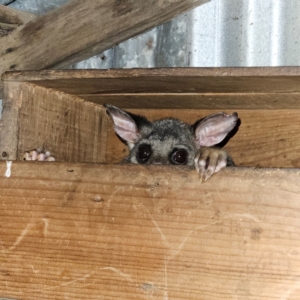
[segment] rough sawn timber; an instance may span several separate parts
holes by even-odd
[[[23,25],[35,19],[35,15],[19,10],[7,6],[1,5],[0,6],[0,24],[5,24],[13,26],[16,26]]]
[[[34,15],[15,9],[2,5],[0,5],[0,45],[4,36],[7,36],[13,32],[18,26],[23,25],[32,20],[35,18]]]
[[[20,27],[7,37],[1,38],[0,51],[0,75],[9,70],[37,70],[52,68],[62,68],[97,54],[119,43],[165,22],[177,15],[209,1],[207,0],[183,0],[179,1],[169,0],[150,0],[146,1],[124,0],[74,0],[55,10]],[[3,86],[0,82],[0,91]]]
[[[11,167],[5,162],[0,162],[0,239],[1,243],[0,260],[0,297],[23,299],[194,299],[208,300],[225,299],[253,300],[280,299],[298,300],[300,293],[299,287],[300,269],[300,174],[299,169],[241,169],[229,168],[212,177],[207,183],[201,184],[195,171],[188,168],[150,167],[127,165],[113,165],[13,162]]]
[[[102,106],[89,102],[73,96],[50,89],[36,88],[30,84],[20,83],[14,82],[4,88],[4,94],[2,118],[0,122],[0,156],[6,160],[22,159],[24,152],[36,148],[42,148],[46,149],[55,155],[56,159],[60,161],[77,162],[104,162],[106,141],[107,129],[106,113]]]
[[[58,161],[77,162],[104,162],[109,163],[120,162],[126,155],[127,147],[116,137],[111,121],[100,104],[107,103],[147,116],[151,120],[167,117],[175,117],[191,123],[210,114],[220,111],[231,113],[237,111],[242,122],[235,136],[227,143],[225,148],[232,156],[237,166],[266,167],[300,167],[300,133],[298,124],[300,117],[300,67],[253,67],[251,68],[184,68],[105,70],[56,70],[13,72],[8,72],[3,76],[5,84],[2,118],[0,124],[0,159],[9,160],[20,159],[24,151],[43,146],[52,152]]]

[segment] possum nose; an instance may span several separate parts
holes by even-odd
[[[161,158],[156,158],[155,160],[154,158],[153,164],[160,165],[162,164]]]

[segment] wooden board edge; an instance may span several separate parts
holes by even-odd
[[[159,76],[166,77],[164,76],[178,77],[182,76],[193,77],[223,77],[227,76],[234,77],[242,77],[240,76],[249,77],[256,76],[261,77],[288,76],[286,77],[295,76],[300,76],[300,67],[222,67],[212,68],[202,67],[192,68],[186,67],[188,68],[149,68],[127,69],[116,69],[94,70],[54,70],[32,71],[11,71],[5,72],[2,76],[3,81],[33,81],[52,80],[73,79],[78,78],[82,79],[99,78],[121,78],[145,76],[155,77]]]
[[[20,86],[24,83],[13,82],[8,85],[5,85],[4,92],[4,96],[2,104],[3,108],[2,113],[2,117],[0,123],[0,160],[16,160],[17,158],[18,141],[19,123],[19,111],[22,104],[22,95]]]
[[[188,176],[191,184],[196,183],[202,186],[212,186],[219,181],[227,181],[231,178],[237,178],[241,180],[246,179],[252,179],[258,182],[265,179],[277,178],[281,184],[288,182],[297,184],[300,177],[300,168],[265,168],[243,167],[227,167],[211,177],[206,183],[201,184],[197,173],[194,168],[187,166],[160,166],[146,165],[128,164],[120,163],[116,164],[102,163],[81,163],[59,162],[34,162],[16,161],[8,162],[0,161],[0,178],[11,177],[15,175],[19,177],[26,176],[26,178],[32,178],[45,179],[58,178],[71,180],[75,180],[79,179],[83,182],[87,178],[93,181],[99,181],[99,177],[94,174],[100,174],[109,173],[116,177],[126,176],[126,172],[134,173],[143,181],[148,182],[146,173],[150,178],[164,176],[175,182],[179,178]],[[6,176],[9,168],[11,171],[10,176]],[[72,170],[71,174],[68,170]],[[227,188],[235,188],[229,186]]]

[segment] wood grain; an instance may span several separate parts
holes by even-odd
[[[18,144],[19,132],[19,110],[22,104],[21,97],[21,93],[22,87],[27,85],[23,83],[14,82],[4,86],[4,97],[2,103],[3,108],[2,111],[2,116],[0,122],[0,159],[9,160],[13,160],[17,159]]]
[[[180,1],[168,0],[135,1],[131,0],[74,0],[55,10],[20,27],[7,37],[2,37],[0,48],[1,55],[0,60],[0,74],[10,70],[31,70],[53,68],[62,68],[97,54],[119,43],[167,21],[179,14],[207,2],[209,0],[184,0]]]
[[[31,21],[35,18],[35,16],[29,13],[8,7],[9,6],[0,5],[0,41],[2,41],[1,37],[6,36],[12,33],[18,26],[23,25]]]
[[[158,93],[150,93],[98,94],[77,94],[78,97],[87,101],[102,105],[108,103],[126,109],[132,109],[141,108],[146,109],[199,109],[238,110],[256,110],[261,109],[265,110],[284,109],[300,109],[300,93],[216,93]]]
[[[148,94],[163,93],[247,93],[299,93],[300,89],[299,85],[300,79],[300,67],[245,67],[237,68],[224,67],[220,68],[171,68],[149,69],[127,69],[105,70],[64,70],[56,71],[52,70],[25,72],[8,72],[2,77],[6,82],[17,81],[22,81],[31,82],[49,88],[58,89],[64,92],[76,95],[95,94],[109,94],[144,93]]]
[[[254,67],[252,68],[178,68],[156,69],[100,70],[78,70],[18,72],[8,72],[3,77],[7,84],[15,82],[31,82],[37,85],[67,93],[98,104],[111,103],[123,108],[159,108],[208,109],[299,109],[300,85],[300,67],[278,67],[260,68]]]
[[[287,170],[269,169],[263,170],[230,168],[215,175],[205,184],[201,184],[195,171],[188,168],[81,164],[12,162],[11,177],[4,176],[8,168],[5,162],[0,162],[0,239],[1,243],[0,260],[0,297],[23,299],[199,299],[205,300],[226,299],[254,300],[277,299],[299,300],[300,252],[299,183],[300,169]]]
[[[27,12],[12,8],[13,7],[3,6],[5,5],[0,5],[0,23],[4,24],[17,25],[15,26],[22,25],[23,25],[35,19],[34,15]]]
[[[238,112],[241,122],[238,132],[227,144],[225,148],[232,156],[238,166],[269,167],[300,167],[300,132],[298,128],[300,108],[300,67],[280,67],[278,68],[233,68],[157,69],[92,71],[88,70],[74,71],[50,71],[16,72],[5,74],[4,80],[7,91],[4,106],[2,125],[6,124],[2,130],[3,137],[0,138],[0,159],[16,159],[26,150],[43,145],[51,150],[58,159],[63,161],[100,162],[114,163],[119,162],[126,156],[127,149],[116,137],[113,131],[111,122],[106,116],[101,104],[106,102],[146,116],[152,120],[167,117],[176,117],[192,124],[197,120],[217,111]],[[71,109],[71,114],[65,118],[64,114]],[[6,157],[1,156],[3,152],[9,153]]]
[[[56,79],[59,80],[69,80],[75,78],[87,79],[100,78],[117,78],[157,76],[161,77],[172,76],[179,78],[185,76],[191,77],[198,76],[221,77],[271,77],[287,77],[286,79],[300,76],[300,66],[281,66],[279,67],[212,67],[190,68],[148,68],[126,69],[91,70],[84,69],[80,70],[63,70],[15,71],[6,72],[3,76],[4,80],[9,81],[47,81]]]
[[[107,131],[106,127],[107,121],[103,117],[105,111],[102,107],[70,95],[65,94],[51,89],[47,89],[30,84],[22,83],[19,84],[15,82],[10,84],[5,90],[5,97],[3,101],[3,114],[0,131],[1,136],[0,143],[0,151],[1,159],[8,160],[20,159],[26,151],[36,148],[43,148],[50,151],[54,155],[56,159],[61,161],[84,162],[103,162],[105,155],[105,148]]]

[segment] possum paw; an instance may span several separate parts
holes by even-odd
[[[55,161],[55,159],[51,154],[49,151],[45,151],[40,149],[34,149],[30,151],[26,151],[23,156],[22,159],[26,161]]]
[[[234,165],[232,160],[230,156],[224,150],[216,148],[207,148],[201,147],[194,160],[195,166],[196,169],[200,176],[202,183],[204,180],[204,182],[208,180],[213,174],[218,172],[223,168],[229,165]]]

